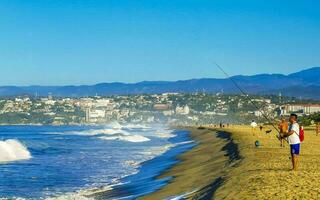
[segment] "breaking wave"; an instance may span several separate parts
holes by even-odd
[[[79,135],[90,136],[107,135],[112,135],[119,134],[126,135],[130,135],[130,133],[124,130],[118,129],[111,129],[105,128],[107,129],[93,129],[82,131],[74,131],[66,132],[64,133],[71,134]]]
[[[171,138],[176,137],[176,135],[171,133],[172,132],[156,132],[155,135],[156,137],[163,138]]]
[[[27,160],[31,158],[31,154],[25,146],[17,140],[11,139],[7,139],[9,140],[1,141],[0,142],[0,163],[10,162],[14,161],[23,160]]]
[[[72,200],[95,200],[94,195],[103,192],[105,192],[113,190],[113,187],[116,186],[126,184],[124,183],[119,182],[114,184],[113,184],[102,187],[86,189],[80,190],[72,193],[63,194],[59,196],[46,198],[45,200],[67,200],[65,199]],[[195,142],[193,141],[185,141],[173,144],[168,144],[164,146],[153,147],[149,149],[149,151],[143,152],[141,153],[145,155],[145,160],[149,160],[154,158],[164,153],[170,149],[177,146],[182,145],[193,143]],[[135,174],[139,172],[138,169],[142,162],[138,162],[134,160],[128,160],[123,163],[126,165],[132,166],[138,170],[136,171],[131,174],[126,175],[123,177]],[[185,196],[188,194],[185,194],[178,197],[182,197],[180,198],[176,197],[172,197],[172,199],[180,199]]]
[[[132,129],[140,129],[147,130],[152,128],[146,125],[136,124],[128,124],[124,126],[123,127],[123,128]]]
[[[122,129],[123,127],[124,126],[117,122],[112,122],[107,125],[111,127],[114,129]]]
[[[80,190],[76,192],[64,194],[59,196],[51,197],[46,198],[45,200],[94,200],[94,198],[92,197],[87,197],[96,193],[110,191],[108,190],[112,190],[113,185],[109,186],[107,186],[99,188],[95,188],[89,189]]]
[[[107,125],[113,129],[141,129],[146,130],[151,129],[151,127],[143,124],[121,124],[117,122],[112,122]]]
[[[52,134],[67,134],[72,135],[91,136],[98,136],[99,139],[106,140],[114,140],[132,142],[136,142],[134,143],[141,142],[145,142],[150,141],[150,139],[144,136],[136,134],[132,134],[125,130],[116,128],[106,128],[102,129],[93,129],[81,131],[74,131],[60,132],[56,132]]]
[[[107,140],[117,140],[131,142],[145,142],[150,141],[150,139],[141,135],[125,135],[117,134],[119,135],[109,136],[103,136],[99,137],[100,139]]]

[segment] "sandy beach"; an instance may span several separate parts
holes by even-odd
[[[192,138],[198,142],[198,146],[178,157],[182,161],[164,173],[158,178],[173,177],[169,184],[158,191],[146,196],[140,199],[165,199],[169,197],[178,197],[182,195],[188,199],[320,199],[320,182],[318,181],[320,177],[319,167],[320,161],[319,157],[320,153],[319,142],[320,144],[320,136],[316,136],[313,128],[305,128],[305,140],[302,145],[300,160],[299,170],[295,172],[291,170],[291,164],[288,143],[285,148],[281,148],[274,129],[269,135],[265,131],[272,128],[266,126],[263,131],[257,129],[253,135],[250,127],[244,126],[233,126],[222,130],[216,129],[210,129],[200,130],[196,128],[189,128]],[[261,145],[258,149],[254,144],[257,139]]]
[[[276,137],[276,131],[274,130],[269,134],[264,133],[266,129],[262,131],[256,130],[254,135],[250,133],[251,129],[248,127],[242,127],[238,126],[225,130],[231,133],[236,143],[239,144],[240,154],[243,158],[240,165],[230,171],[226,180],[218,190],[215,195],[215,199],[320,199],[320,184],[319,180],[320,176],[319,168],[320,161],[319,157],[320,153],[319,142],[320,144],[320,136],[316,136],[313,128],[305,128],[305,140],[302,145],[299,167],[298,171],[295,172],[291,170],[291,164],[289,152],[289,146],[287,143],[285,148],[281,148]],[[261,148],[255,148],[253,144],[258,139],[261,144]]]
[[[172,198],[182,196],[192,199],[211,199],[215,192],[223,182],[224,176],[226,176],[231,168],[241,160],[237,150],[238,149],[237,145],[233,143],[230,137],[230,134],[207,129],[186,128],[191,131],[191,137],[199,144],[191,150],[179,156],[178,159],[182,161],[161,175],[159,178],[172,177],[174,178],[168,184],[158,191],[139,199],[149,200]]]

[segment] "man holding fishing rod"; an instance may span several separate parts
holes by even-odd
[[[298,165],[298,157],[300,153],[300,139],[299,134],[300,136],[300,128],[298,123],[297,122],[298,118],[296,114],[291,114],[289,119],[290,123],[290,125],[288,130],[286,133],[282,133],[282,137],[287,137],[287,140],[290,146],[291,157],[292,161],[293,170],[295,170],[296,172]]]
[[[285,132],[281,134],[281,130],[278,130],[278,129],[269,118],[264,112],[262,112],[262,116],[267,120],[280,135],[279,139],[281,142],[281,139],[286,138],[290,146],[291,157],[292,161],[293,170],[297,170],[298,161],[298,157],[300,153],[300,143],[301,141],[302,142],[304,137],[304,132],[300,132],[300,128],[298,123],[297,122],[298,118],[296,114],[291,114],[289,119],[290,123],[289,129]],[[247,99],[257,110],[261,110],[261,109],[253,100],[248,97],[246,93],[238,84],[234,79],[227,74],[221,66],[216,63],[215,64],[219,70],[220,69],[226,76],[234,85]]]

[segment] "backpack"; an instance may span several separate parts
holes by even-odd
[[[303,142],[304,140],[304,130],[303,126],[300,126],[299,132],[299,136],[300,142]]]

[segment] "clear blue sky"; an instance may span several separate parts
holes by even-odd
[[[173,80],[206,77],[223,77],[212,63],[216,61],[231,74],[282,73],[286,74],[314,66],[320,66],[320,4],[318,0],[264,0],[245,0],[241,1],[217,0],[0,0],[0,85],[41,85],[90,84],[105,82],[133,82],[147,80]]]

